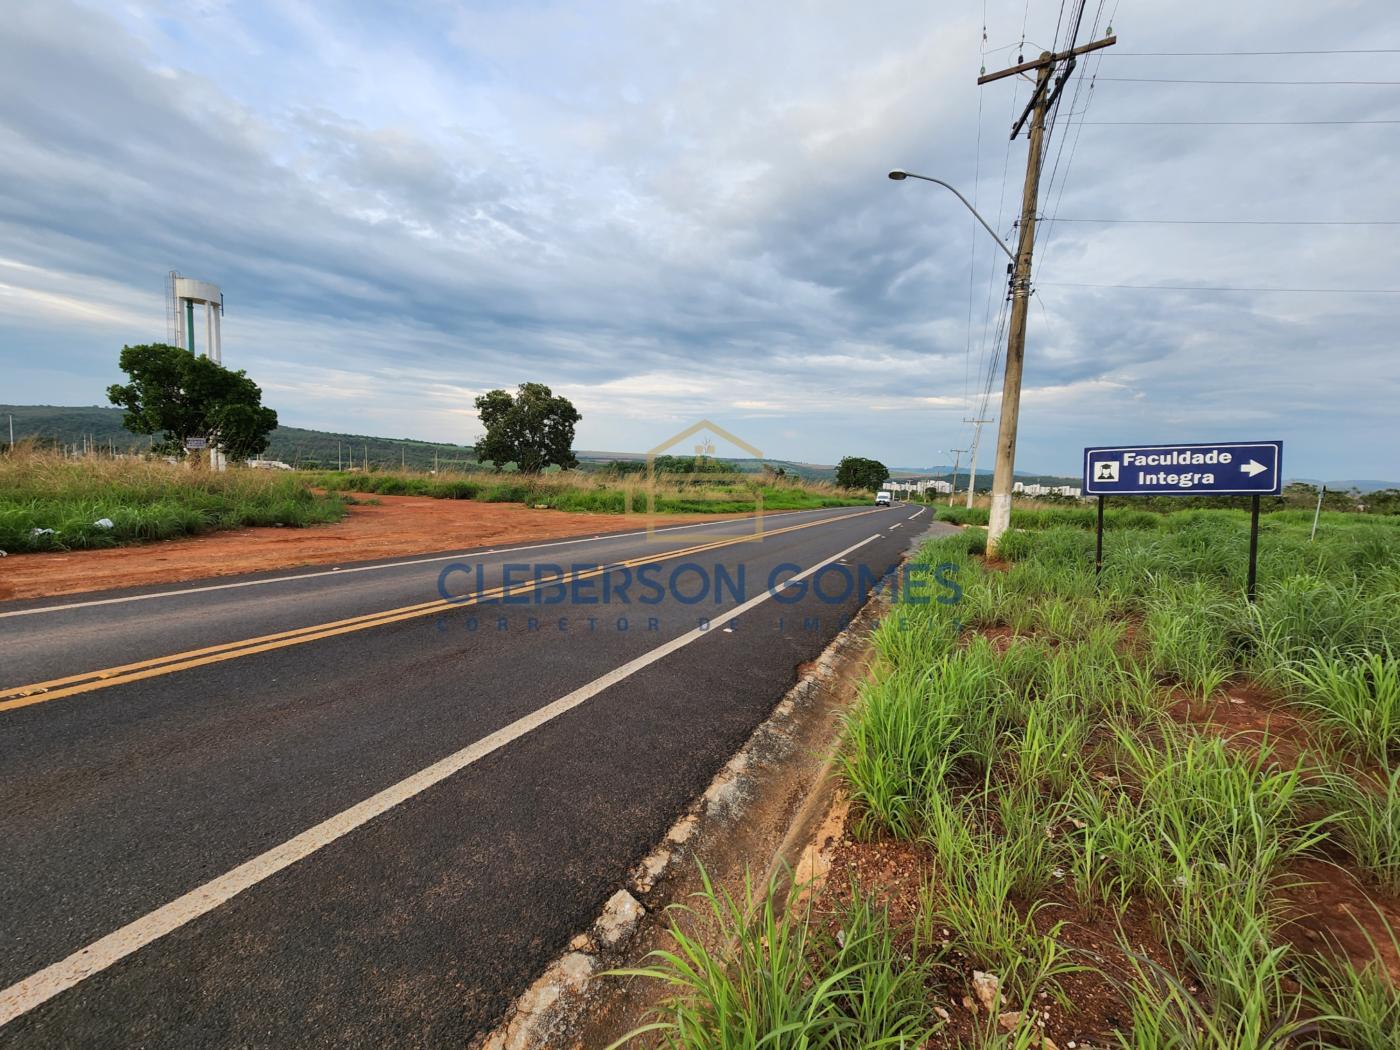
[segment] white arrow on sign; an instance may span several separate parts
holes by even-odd
[[[1241,470],[1249,476],[1252,477],[1260,473],[1267,471],[1267,467],[1251,459],[1241,466]]]

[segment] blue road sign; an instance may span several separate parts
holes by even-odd
[[[1219,495],[1240,494],[1273,495],[1281,493],[1282,441],[1106,447],[1084,449],[1084,495]]]

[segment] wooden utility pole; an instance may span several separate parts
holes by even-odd
[[[1046,118],[1072,74],[1078,55],[1115,44],[1116,36],[1057,53],[1043,52],[1038,59],[979,77],[979,85],[1034,70],[1036,75],[1035,87],[1026,108],[1011,130],[1013,140],[1029,119],[1029,143],[1018,247],[1010,283],[1011,309],[987,541],[987,554],[994,554],[999,540],[1009,526],[1029,297],[1031,292],[1031,267]],[[1064,61],[1063,71],[1057,72]]]

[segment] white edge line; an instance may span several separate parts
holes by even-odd
[[[524,546],[478,550],[469,548],[455,553],[426,558],[274,577],[257,580],[247,580],[135,595],[43,606],[33,608],[0,612],[0,618],[16,617],[91,607],[195,594],[332,576],[344,576],[354,573],[434,563],[459,559],[466,555],[476,557],[607,540],[624,539],[646,534],[646,529],[631,532],[609,533],[590,537],[586,536]],[[731,518],[678,525],[652,530],[659,533],[754,520],[752,515],[746,518]],[[805,510],[783,511],[764,515],[763,519],[828,510],[838,510],[851,508],[810,508]]]
[[[659,660],[710,633],[698,627],[638,657],[316,825],[24,979],[0,991],[0,1027],[166,935],[213,910],[244,891],[301,860],[420,793],[554,719]],[[878,534],[870,536],[787,580],[778,590],[791,586],[877,538]],[[725,620],[734,619],[768,600],[777,591],[769,589],[725,614]]]

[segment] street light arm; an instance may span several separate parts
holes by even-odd
[[[968,209],[994,239],[998,245],[1014,264],[1015,256],[993,229],[967,199],[963,194],[950,184],[940,179],[899,170],[890,172],[888,177],[893,180],[900,181],[906,178],[914,178],[940,185],[952,192]]]

